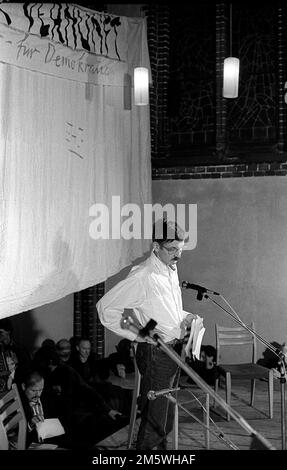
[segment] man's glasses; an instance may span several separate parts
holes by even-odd
[[[161,248],[165,249],[169,255],[174,255],[178,253],[181,253],[183,250],[183,248],[179,248],[171,247],[169,248],[163,245],[162,244]]]

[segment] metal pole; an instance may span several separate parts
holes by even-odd
[[[258,440],[262,443],[264,447],[269,450],[276,450],[272,444],[250,426],[241,415],[234,410],[208,385],[206,383],[202,378],[185,363],[184,363],[179,355],[174,351],[167,346],[157,334],[153,334],[153,338],[157,343],[171,359],[175,362],[186,372],[189,377],[191,377],[198,386],[207,393],[226,411],[246,430],[249,435],[256,436]]]
[[[229,405],[190,367],[186,364],[176,352],[167,345],[166,345],[158,334],[150,335],[150,330],[146,327],[140,331],[135,324],[128,318],[123,318],[121,325],[123,329],[128,329],[141,336],[145,339],[145,341],[158,347],[164,351],[179,367],[184,370],[187,374],[202,390],[210,395],[237,423],[251,436],[256,438],[261,443],[262,447],[268,450],[276,450],[276,448],[263,436],[250,426],[248,422],[237,412]],[[157,324],[154,320],[150,320],[147,324],[153,323],[153,328]]]
[[[282,450],[286,450],[286,426],[285,405],[285,390],[286,376],[286,372],[284,362],[284,358],[282,358],[281,361],[280,372],[281,376],[280,377],[281,397],[281,434],[282,446]]]
[[[280,366],[280,380],[281,388],[280,386],[281,396],[281,432],[282,450],[286,450],[286,427],[285,404],[285,389],[286,377],[285,356],[283,352],[276,349],[273,345],[256,333],[253,329],[246,325],[237,317],[234,314],[227,310],[221,305],[213,299],[205,292],[204,297],[210,300],[224,311],[233,318],[233,320],[239,324],[253,335],[263,344],[278,357]],[[219,296],[227,303],[223,296]],[[232,309],[236,315],[238,314]]]

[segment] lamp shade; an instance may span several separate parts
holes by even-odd
[[[139,105],[140,106],[149,104],[149,78],[148,69],[145,67],[136,67],[134,70],[134,91],[135,105]]]
[[[228,98],[234,98],[238,97],[239,72],[239,68],[240,62],[238,58],[233,57],[229,57],[224,60],[223,83],[223,97]]]

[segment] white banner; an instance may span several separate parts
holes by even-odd
[[[31,70],[81,82],[88,83],[110,85],[123,85],[123,77],[128,68],[127,62],[120,61],[116,59],[112,59],[83,51],[74,50],[55,42],[13,29],[0,23],[0,61],[6,63],[22,67]]]
[[[84,10],[71,5],[25,4],[0,4],[0,276],[0,318],[32,309],[104,281],[143,255],[150,248],[149,240],[113,236],[114,231],[121,233],[120,229],[126,221],[128,214],[122,208],[133,202],[140,212],[146,203],[151,203],[151,179],[149,106],[134,106],[132,92],[130,96],[130,106],[124,107],[124,87],[121,75],[125,69],[131,74],[134,65],[149,65],[145,21],[141,18],[117,17],[117,28],[111,28],[113,16],[91,14],[85,24],[89,28],[93,18],[101,18],[100,29],[94,24],[98,32],[90,29],[87,36],[84,27]],[[92,210],[97,203],[106,208],[111,237],[99,239],[93,235],[93,228],[99,216]],[[115,197],[120,201],[115,219],[112,203]],[[93,39],[102,35],[102,42],[95,43],[92,51]]]
[[[112,59],[126,61],[127,59],[127,36],[126,23],[129,19],[125,17],[116,16],[106,13],[97,12],[72,4],[63,3],[61,4],[29,3],[10,4],[0,3],[0,22],[14,29],[21,31],[62,44],[74,50],[83,50]]]
[[[61,4],[0,4],[0,62],[10,64],[35,71],[86,83],[123,86],[125,73],[132,75],[133,68],[137,66],[150,67],[146,35],[146,27],[144,19],[121,17],[92,11],[75,5]]]

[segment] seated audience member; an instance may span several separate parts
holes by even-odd
[[[55,341],[49,338],[48,338],[44,340],[43,341],[41,345],[42,348],[45,348],[55,350],[56,346],[56,345]]]
[[[57,412],[54,406],[53,402],[48,402],[47,398],[43,392],[44,388],[44,378],[41,372],[40,373],[32,364],[30,368],[23,368],[20,373],[19,378],[18,388],[27,422],[27,435],[26,448],[33,442],[37,443],[39,440],[37,430],[37,424],[48,418],[57,418]],[[65,436],[61,435],[47,439],[43,442],[49,443],[53,443],[57,445],[61,445],[65,444]]]
[[[131,348],[132,342],[125,338],[120,341],[116,347],[117,352],[110,354],[108,358],[109,360],[109,366],[113,373],[118,376],[124,378],[126,377],[126,374],[133,373],[135,369],[134,366],[134,361],[132,356],[132,352]]]
[[[281,377],[281,373],[285,374],[285,379],[287,375],[286,373],[287,363],[287,348],[286,343],[281,344],[275,341],[270,343],[275,349],[278,354],[282,353],[283,364],[279,357],[276,355],[268,348],[263,352],[263,358],[257,359],[257,364],[261,365],[270,369],[272,369],[274,377],[279,378]]]
[[[49,339],[45,339],[42,343],[40,348],[37,349],[34,354],[33,361],[32,361],[35,366],[38,370],[42,370],[42,363],[43,359],[42,358],[50,355],[50,353],[57,356],[59,360],[59,362],[62,362],[59,357],[58,352],[56,348],[56,344],[54,340]],[[46,362],[43,367],[45,368]]]
[[[76,341],[75,350],[72,355],[71,360],[71,365],[81,376],[85,381],[91,384],[95,383],[95,376],[97,375],[97,371],[96,364],[97,360],[91,352],[91,344],[89,340],[84,338],[82,338]]]
[[[116,347],[116,352],[110,354],[108,357],[100,359],[94,359],[94,369],[93,373],[95,376],[96,380],[101,382],[106,381],[110,378],[110,373],[112,372],[117,376],[122,378],[126,378],[126,374],[133,373],[134,371],[134,361],[132,355],[132,350],[131,348],[132,342],[125,338],[120,341]],[[78,346],[79,339],[77,343]],[[78,349],[76,345],[76,350]],[[77,354],[74,356],[77,357]]]
[[[13,350],[8,350],[4,352],[4,354],[9,374],[8,378],[7,379],[7,389],[10,390],[15,380],[16,369],[18,365],[18,360],[16,355]]]
[[[71,365],[81,376],[85,381],[96,389],[101,395],[105,397],[106,402],[113,408],[116,409],[125,415],[129,414],[131,405],[132,395],[131,391],[122,388],[107,381],[109,374],[106,369],[109,367],[109,362],[105,359],[96,359],[94,355],[91,351],[91,344],[89,340],[84,338],[77,340],[76,351],[72,356]]]
[[[216,364],[216,350],[213,346],[209,345],[201,345],[200,360],[187,358],[187,361],[190,367],[192,367],[199,376],[209,385],[214,385],[215,381],[218,376],[218,368]],[[193,384],[193,381],[190,377],[187,381]]]
[[[109,366],[109,362],[108,358],[97,358],[96,354],[92,352],[91,344],[90,340],[86,338],[82,338],[72,337],[70,341],[72,345],[71,361],[71,365],[79,372],[84,379],[90,383],[96,383],[104,381],[108,379],[110,372]]]
[[[17,359],[17,364],[22,367],[27,366],[31,361],[31,357],[26,348],[20,345],[14,340],[13,335],[13,327],[11,321],[7,318],[0,320],[0,344],[4,352],[8,352],[8,356],[12,351]]]
[[[57,407],[57,415],[64,427],[71,447],[77,445],[77,448],[92,448],[95,444],[116,431],[126,424],[121,418],[121,412],[111,408],[97,390],[86,383],[78,373],[78,372],[68,365],[61,363],[58,356],[51,350],[39,350],[36,358],[38,365],[43,372],[45,380],[45,391],[51,400]]]
[[[58,355],[61,362],[68,365],[70,363],[71,355],[71,345],[68,339],[60,339],[56,344],[56,350]]]

